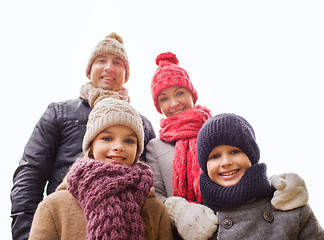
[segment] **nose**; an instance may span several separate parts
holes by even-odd
[[[114,66],[112,60],[108,60],[105,65],[104,69],[109,72],[113,72],[114,70]]]
[[[232,161],[230,157],[226,155],[223,155],[221,161],[221,167],[227,167],[232,165]]]
[[[171,98],[170,101],[170,107],[172,108],[177,106],[178,105],[178,101],[174,98]]]
[[[114,150],[112,151],[119,152],[120,152],[124,150],[123,143],[122,145],[121,141],[117,141],[119,140],[115,141],[115,143],[112,149]]]

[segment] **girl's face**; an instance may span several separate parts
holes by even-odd
[[[93,156],[95,160],[99,160],[107,163],[125,165],[131,166],[135,160],[137,149],[137,137],[134,131],[130,128],[126,126],[122,125],[115,125],[107,128],[97,135],[95,139],[93,140],[92,145]]]
[[[246,171],[251,165],[251,163],[247,155],[239,149],[235,147],[228,145],[218,145],[210,152],[207,163],[207,168],[208,174],[210,179],[216,183],[224,187],[228,187],[236,185],[240,180]]]
[[[117,91],[122,89],[126,76],[126,67],[123,60],[119,57],[115,55],[106,53],[98,56],[95,58],[93,63],[91,67],[90,76],[91,81],[92,85],[96,88],[101,88],[105,90]]]
[[[162,113],[167,117],[178,114],[186,110],[190,109],[194,107],[194,104],[192,95],[186,88],[180,87],[174,86],[176,87],[170,87],[161,91],[161,92],[158,96],[158,103]]]

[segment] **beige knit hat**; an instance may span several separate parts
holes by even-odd
[[[103,40],[98,43],[91,54],[89,59],[86,71],[86,75],[89,79],[91,69],[93,62],[97,56],[102,54],[109,53],[115,55],[119,57],[123,60],[126,67],[126,70],[125,83],[128,81],[129,77],[129,64],[128,59],[123,43],[123,39],[117,34],[113,32],[112,32]]]
[[[118,99],[112,98],[105,98],[96,104],[90,113],[87,125],[86,132],[84,136],[83,143],[83,152],[86,153],[90,146],[91,141],[101,132],[105,129],[111,126],[116,125],[122,125],[126,126],[130,128],[134,131],[137,136],[138,141],[136,157],[134,163],[138,161],[139,157],[143,150],[144,146],[144,132],[143,127],[142,120],[140,116],[132,106],[126,102]]]

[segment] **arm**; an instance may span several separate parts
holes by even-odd
[[[44,202],[41,202],[38,207],[35,213],[34,218],[32,223],[32,227],[30,233],[29,240],[38,240],[48,239],[55,240],[55,239],[59,240],[58,232],[56,228],[56,225],[53,219],[54,219],[50,211]]]
[[[157,239],[162,240],[169,240],[173,238],[172,235],[170,220],[167,210],[163,204],[162,206],[161,217],[160,222],[158,235]]]
[[[151,168],[154,174],[154,188],[158,199],[160,199],[163,203],[167,197],[166,189],[164,183],[160,169],[159,164],[159,160],[157,156],[154,141],[151,141],[147,144],[146,149],[146,161],[147,163]]]
[[[56,114],[53,103],[47,109],[35,127],[33,132],[26,146],[18,167],[14,174],[13,183],[13,187],[11,191],[11,200],[12,204],[11,215],[13,219],[12,226],[12,233],[13,239],[27,239],[29,234],[30,229],[33,216],[38,204],[43,198],[44,187],[49,179],[50,173],[56,154],[57,147],[58,131],[56,123]]]
[[[302,207],[301,206],[300,214],[301,218],[300,225],[300,229],[298,237],[298,239],[302,240],[303,239],[324,239],[324,231],[322,227],[320,225],[313,212],[311,208],[308,204],[307,204]]]

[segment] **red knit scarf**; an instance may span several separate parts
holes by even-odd
[[[198,105],[181,113],[161,120],[160,127],[160,139],[167,142],[172,142],[176,141],[173,165],[173,170],[172,185],[174,189],[174,196],[182,197],[191,202],[196,202],[201,203],[202,201],[200,190],[199,181],[201,170],[199,166],[197,154],[197,136],[201,127],[206,120],[211,117],[210,110],[202,106]]]
[[[149,166],[143,163],[138,163],[133,166],[126,166],[110,164],[100,161],[92,160],[78,159],[72,166],[67,176],[68,190],[78,201],[83,210],[88,221],[87,228],[87,239],[144,239],[144,225],[140,213],[141,208],[153,185],[153,174]]]

